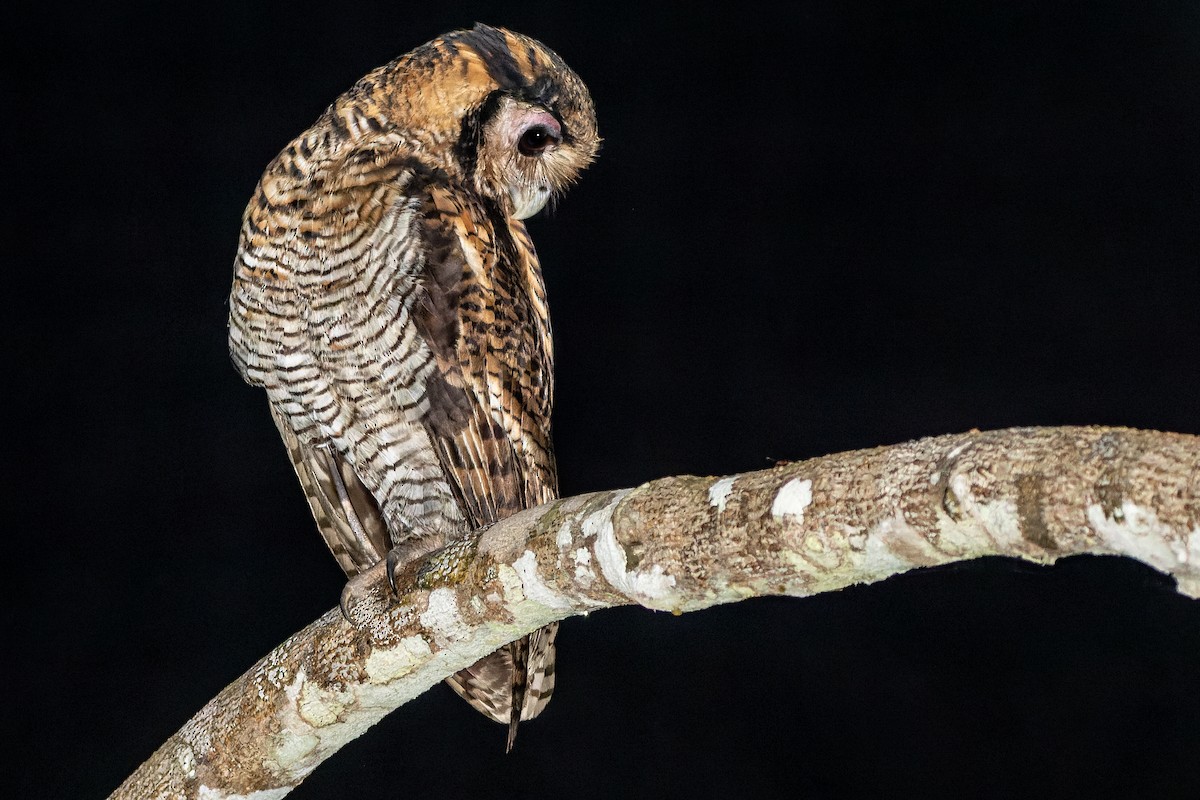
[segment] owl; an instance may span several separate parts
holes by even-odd
[[[475,529],[557,496],[557,480],[549,426],[553,384],[551,328],[540,264],[523,222],[565,190],[594,158],[599,144],[593,104],[586,86],[559,56],[532,38],[479,24],[441,37],[364,76],[268,165],[244,214],[230,300],[229,346],[236,367],[250,384],[265,388],[271,411],[320,531],[341,567],[352,577],[389,554],[405,562]],[[510,749],[519,721],[540,714],[553,692],[556,625],[550,625],[447,679],[452,689],[487,716],[507,726]]]

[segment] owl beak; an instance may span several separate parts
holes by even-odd
[[[508,190],[513,207],[512,215],[515,219],[524,220],[536,214],[546,205],[552,193],[549,185],[541,184],[540,185],[512,187]]]

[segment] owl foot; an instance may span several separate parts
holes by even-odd
[[[445,536],[431,535],[404,542],[389,551],[383,566],[387,584],[386,590],[379,578],[379,565],[351,577],[343,589],[339,603],[342,614],[348,621],[360,627],[360,622],[370,619],[371,615],[384,612],[413,580],[416,574],[410,574],[410,569],[414,571],[423,557],[443,546]]]
[[[359,628],[367,621],[390,606],[392,597],[391,593],[382,590],[375,573],[368,571],[352,577],[344,587],[339,600],[339,607],[344,618],[349,622]]]
[[[409,540],[397,545],[386,556],[386,574],[389,586],[394,596],[400,594],[400,585],[396,577],[403,574],[407,568],[426,555],[440,548],[445,544],[443,536],[432,535]]]

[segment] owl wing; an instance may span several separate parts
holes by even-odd
[[[480,527],[557,496],[557,480],[549,434],[552,381],[551,346],[542,285],[533,247],[521,225],[492,217],[473,198],[446,188],[434,188],[424,212],[426,248],[426,293],[417,319],[433,349],[439,367],[428,383],[430,409],[426,424],[447,475],[471,527]],[[499,722],[516,723],[511,714],[513,694],[523,694],[520,719],[534,718],[548,703],[554,687],[555,623],[457,673],[447,682],[476,709]],[[514,679],[522,685],[514,692]]]
[[[426,383],[430,403],[425,423],[449,480],[458,497],[469,527],[479,527],[554,498],[557,492],[556,472],[549,438],[552,374],[549,332],[536,256],[522,226],[510,235],[509,222],[489,218],[481,204],[472,197],[445,187],[433,187],[423,213],[426,259],[423,297],[415,319],[430,345],[438,367]]]
[[[347,461],[329,444],[305,444],[293,431],[290,423],[276,407],[272,406],[271,413],[284,443],[319,530],[339,565],[348,576],[354,576],[379,561],[390,549],[390,536],[375,499]]]
[[[360,144],[343,155],[331,150],[329,134],[317,127],[287,148],[267,170],[245,214],[230,303],[231,357],[249,383],[266,387],[273,415],[323,537],[346,574],[355,575],[380,560],[395,544],[412,539],[431,539],[462,527],[465,519],[426,429],[426,381],[438,369],[414,315],[425,293],[420,214],[425,174],[395,143]]]

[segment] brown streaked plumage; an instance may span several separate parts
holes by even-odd
[[[230,345],[233,361],[249,383],[266,388],[273,415],[322,534],[342,568],[353,577],[395,548],[401,561],[430,550],[461,534],[556,496],[556,476],[549,430],[552,395],[552,347],[544,287],[535,251],[522,222],[570,184],[594,156],[599,144],[591,100],[584,83],[550,49],[520,34],[481,25],[443,36],[366,75],[269,164],[244,216],[230,305]],[[549,626],[450,678],[451,687],[487,716],[509,725],[510,748],[518,720],[537,716],[553,692],[555,626]]]

